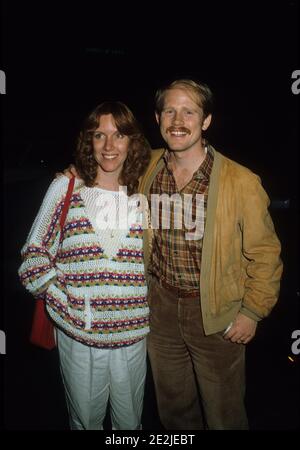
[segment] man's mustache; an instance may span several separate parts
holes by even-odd
[[[178,127],[170,126],[172,127],[168,127],[166,131],[169,132],[183,132],[187,134],[191,134],[191,131],[188,129],[184,127]]]

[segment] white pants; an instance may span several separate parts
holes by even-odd
[[[61,331],[57,329],[57,339],[60,361],[60,367],[64,384],[70,420],[70,426],[72,430],[96,430],[103,429],[103,421],[105,417],[108,401],[110,399],[112,429],[123,430],[141,429],[141,420],[146,372],[146,338],[130,346],[117,349],[99,349],[84,345],[69,337]]]

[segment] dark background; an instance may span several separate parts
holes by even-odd
[[[299,318],[299,178],[299,97],[291,92],[292,72],[300,68],[298,55],[299,5],[297,1],[263,2],[198,2],[178,3],[139,2],[136,6],[132,2],[113,3],[110,8],[100,3],[69,4],[1,2],[1,69],[6,72],[7,94],[1,96],[1,145],[3,166],[2,219],[3,258],[1,328],[7,335],[6,355],[0,355],[4,366],[4,428],[10,430],[63,430],[68,428],[63,389],[60,380],[56,350],[49,352],[35,348],[28,342],[34,300],[21,286],[16,272],[20,264],[20,252],[48,185],[56,172],[65,168],[71,161],[78,129],[87,113],[103,100],[121,100],[128,104],[141,122],[153,148],[163,145],[153,115],[155,91],[162,83],[180,77],[195,77],[209,84],[215,94],[216,106],[208,139],[220,151],[259,174],[271,200],[271,212],[282,246],[284,269],[280,298],[271,315],[259,325],[256,339],[248,345],[247,374],[247,403],[251,428],[255,430],[295,430],[299,428],[299,356],[291,353],[292,331],[300,329]],[[146,386],[143,422],[145,429],[160,430],[150,370]]]

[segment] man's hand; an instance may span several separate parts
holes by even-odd
[[[238,313],[235,320],[233,324],[226,334],[224,335],[224,339],[228,340],[229,339],[233,342],[240,344],[246,344],[251,341],[255,334],[257,325],[256,321],[246,316],[241,313]]]
[[[59,172],[55,174],[55,178],[57,178],[63,175],[64,175],[70,179],[74,176],[79,179],[80,179],[80,177],[77,171],[75,166],[72,163],[68,168],[63,171],[63,173],[61,172]]]

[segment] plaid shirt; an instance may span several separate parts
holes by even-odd
[[[207,155],[199,168],[195,171],[191,180],[179,191],[169,165],[170,154],[167,150],[164,156],[165,166],[156,176],[151,187],[149,203],[151,208],[151,217],[153,228],[153,250],[149,270],[157,278],[175,287],[188,290],[193,289],[199,289],[199,284],[201,265],[202,243],[206,215],[208,191],[210,176],[213,164],[213,154],[208,144]],[[166,197],[175,194],[179,205],[181,201],[184,208],[174,208],[175,202],[170,201],[170,209],[166,202],[162,208],[162,202],[154,202],[153,198],[167,193]],[[201,207],[196,209],[196,194],[201,194]],[[187,233],[192,233],[198,230],[198,236],[194,235],[194,239],[187,239]],[[191,228],[192,224],[195,224],[196,210],[198,214],[197,221],[197,227]],[[191,201],[189,207],[185,201],[189,197]],[[168,217],[170,217],[170,224],[168,227]],[[187,222],[188,216],[192,222]],[[177,229],[182,224],[181,229]]]

